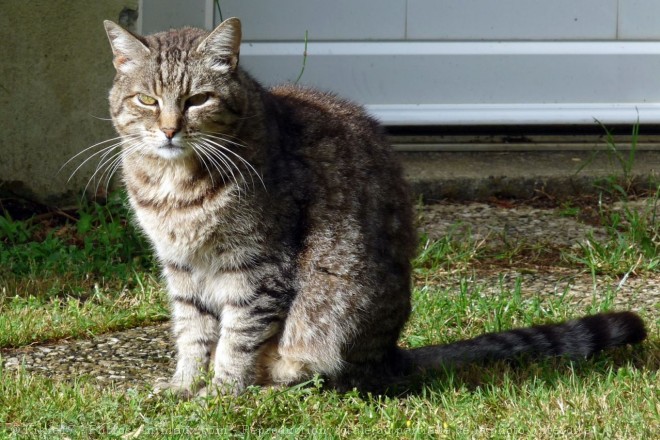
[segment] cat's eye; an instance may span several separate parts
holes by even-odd
[[[209,93],[199,93],[201,94],[196,94],[190,97],[186,100],[185,106],[187,107],[194,106],[198,106],[203,104],[207,101],[209,97]]]
[[[143,104],[149,106],[153,106],[157,104],[157,99],[148,95],[140,93],[137,96],[138,101]]]

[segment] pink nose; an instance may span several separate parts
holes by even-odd
[[[174,136],[179,130],[174,128],[161,128],[161,131],[165,134],[168,139],[172,139]]]

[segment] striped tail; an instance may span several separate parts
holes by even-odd
[[[632,312],[615,312],[594,315],[556,324],[542,325],[482,335],[475,338],[448,344],[431,346],[407,350],[407,354],[412,360],[414,367],[423,370],[430,370],[488,360],[509,359],[522,355],[545,356],[564,356],[574,359],[586,357],[610,347],[639,343],[647,337],[644,324],[640,317]]]

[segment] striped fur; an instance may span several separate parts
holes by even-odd
[[[563,356],[573,359],[578,359],[590,356],[606,348],[642,342],[647,336],[642,320],[633,312],[617,312],[589,316],[559,324],[542,325],[483,335],[472,339],[439,346],[431,346],[410,350],[408,353],[417,369],[435,369],[439,366],[459,366],[463,364],[477,361],[505,359],[522,355]]]
[[[397,347],[398,336],[410,313],[410,263],[416,244],[411,203],[405,181],[378,124],[356,105],[313,90],[289,86],[265,90],[237,65],[241,22],[229,18],[212,33],[189,28],[140,38],[106,21],[117,73],[109,99],[114,126],[122,137],[121,162],[123,177],[137,221],[153,244],[168,284],[178,356],[176,371],[168,386],[188,396],[201,390],[206,370],[213,370],[213,390],[238,393],[251,384],[292,384],[320,373],[336,388],[381,389],[399,376],[441,366],[528,353],[583,356],[609,346],[638,342],[644,338],[644,326],[636,315],[628,313],[595,316],[563,324],[510,331],[443,346],[406,351]]]

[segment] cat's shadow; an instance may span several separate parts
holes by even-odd
[[[548,388],[555,388],[568,383],[587,383],[611,380],[612,375],[618,374],[619,370],[625,369],[632,372],[645,371],[660,371],[660,344],[653,340],[640,346],[611,349],[587,359],[575,361],[564,358],[529,359],[525,357],[513,360],[486,362],[465,365],[461,367],[448,368],[407,379],[381,393],[389,397],[425,396],[429,393],[472,392],[485,388],[506,390],[512,387],[519,389],[531,384]]]

